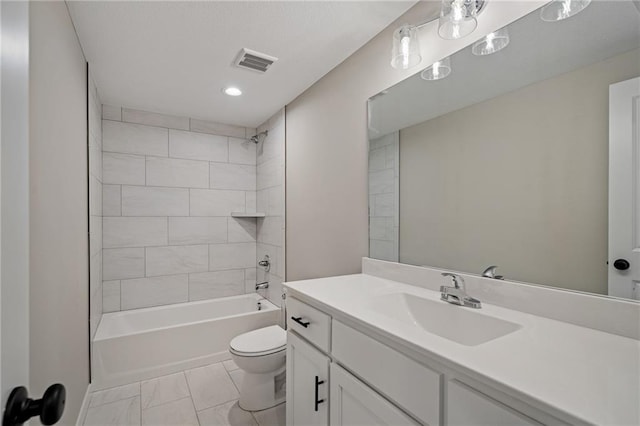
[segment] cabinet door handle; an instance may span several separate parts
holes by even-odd
[[[310,322],[308,322],[302,321],[302,317],[296,317],[292,316],[291,319],[305,328],[308,328]]]
[[[317,412],[318,410],[318,405],[325,402],[325,400],[323,399],[318,400],[319,389],[319,385],[323,384],[326,382],[324,380],[320,380],[318,376],[315,376],[315,391],[314,404],[315,402],[314,411]]]

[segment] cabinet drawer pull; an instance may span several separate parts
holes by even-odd
[[[302,317],[293,317],[292,315],[291,319],[297,323],[307,329],[310,323],[310,322],[307,321],[307,322],[302,321]]]
[[[319,389],[319,385],[323,384],[326,382],[323,380],[319,380],[319,376],[315,376],[315,394],[314,401],[315,405],[314,409],[316,413],[318,410],[318,405],[325,402],[325,400],[323,399],[318,400]]]

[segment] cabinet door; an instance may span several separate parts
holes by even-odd
[[[287,334],[287,389],[286,393],[287,409],[286,422],[288,426],[328,426],[328,400],[329,358],[318,350],[290,331]]]
[[[332,426],[376,426],[380,425],[407,426],[415,426],[419,424],[409,417],[383,397],[336,364],[332,363],[330,376],[331,380],[330,418]]]
[[[539,423],[477,391],[456,380],[454,380],[448,383],[447,396],[447,426],[466,426],[470,425],[487,426],[541,426]]]

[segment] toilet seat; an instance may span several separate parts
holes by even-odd
[[[286,334],[285,330],[278,326],[274,325],[245,333],[238,336],[231,340],[229,351],[237,356],[250,357],[258,357],[272,354],[286,350]]]

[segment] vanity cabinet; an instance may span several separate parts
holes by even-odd
[[[447,425],[456,426],[467,426],[473,424],[481,425],[504,426],[540,426],[541,424],[527,417],[491,398],[475,390],[456,380],[452,380],[448,382],[447,391],[447,400],[453,402],[447,405]]]
[[[461,381],[464,375],[429,363],[418,362],[368,334],[347,325],[325,313],[291,297],[288,302],[287,383],[287,426],[421,425],[468,426],[474,425],[509,426],[533,426],[542,424],[503,403],[480,392]],[[562,424],[544,413],[539,412],[545,423]]]
[[[420,364],[397,351],[354,329],[338,321],[334,320],[332,324],[332,354],[335,359],[355,374],[363,378],[366,382],[414,416],[430,425],[440,425],[440,396],[442,375],[434,370]]]
[[[345,370],[332,362],[331,366],[330,409],[330,425],[335,426],[350,426],[357,425],[380,426],[388,425],[401,426],[416,426],[420,425],[369,387],[357,379]]]
[[[329,366],[330,358],[293,333],[290,330],[287,334],[287,352],[286,356],[287,374],[287,406],[286,421],[288,426],[327,426],[329,415],[328,389],[329,383]]]

